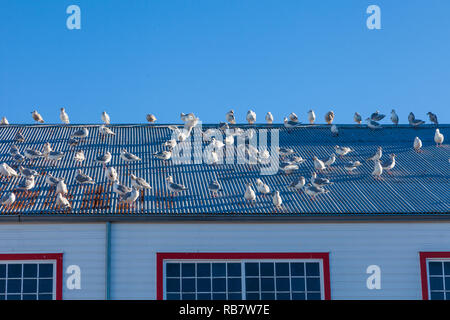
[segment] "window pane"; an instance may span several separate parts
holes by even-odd
[[[53,277],[53,264],[40,264],[39,267],[39,277]]]
[[[241,290],[241,278],[230,278],[232,279],[228,279],[228,292],[240,292]]]
[[[21,296],[19,295],[12,295],[8,294],[7,296],[7,300],[20,300],[21,298]]]
[[[6,280],[0,280],[0,294],[1,294],[5,293],[6,287]]]
[[[444,274],[450,276],[450,262],[444,262]]]
[[[292,291],[305,291],[305,281],[303,277],[299,278],[292,278],[291,281],[291,285]]]
[[[429,274],[432,275],[442,275],[442,262],[429,262]]]
[[[6,278],[6,264],[0,264],[0,278]]]
[[[228,263],[227,266],[227,275],[230,276],[241,276],[241,263]]]
[[[179,277],[180,275],[180,264],[176,263],[167,263],[166,266],[166,276],[169,277]]]
[[[242,294],[240,293],[229,293],[228,295],[228,299],[231,300],[242,300]]]
[[[444,292],[431,292],[430,297],[431,300],[444,300]]]
[[[290,300],[290,294],[288,293],[277,293],[276,295],[276,299],[279,300]]]
[[[0,295],[0,300],[5,300],[6,298],[6,296],[4,295]]]
[[[226,300],[226,294],[224,293],[213,293],[213,300]]]
[[[195,289],[195,279],[182,279],[182,292],[196,292]]]
[[[23,300],[37,300],[37,295],[35,294],[27,294],[29,295],[24,294],[23,296]]]
[[[260,266],[261,272],[261,276],[274,276],[274,263],[261,263]]]
[[[195,300],[195,294],[189,293],[190,294],[184,293],[186,294],[182,294],[182,300]]]
[[[21,281],[20,279],[14,280],[8,279],[7,282],[7,293],[20,293],[21,291]]]
[[[213,263],[212,266],[212,271],[213,277],[216,276],[220,276],[224,277],[226,274],[226,264],[224,263]]]
[[[169,278],[167,279],[166,280],[166,291],[169,292],[180,292],[180,279],[178,278]]]
[[[318,278],[307,278],[306,283],[307,281],[307,290],[310,291],[320,291],[320,279]]]
[[[276,287],[277,291],[284,291],[288,292],[290,291],[289,278],[277,278],[276,281]]]
[[[167,300],[180,300],[180,295],[178,294],[167,294],[166,297]]]
[[[306,263],[306,275],[309,276],[319,276],[320,272],[319,269],[319,263]]]
[[[259,264],[257,263],[245,263],[245,272],[246,276],[259,276]]]
[[[304,293],[292,293],[292,300],[306,300],[305,295]]]
[[[249,291],[259,291],[259,278],[246,278],[246,290]]]
[[[430,277],[430,290],[443,290],[443,278],[441,277]]]
[[[209,293],[201,293],[197,294],[197,300],[211,300],[211,294]]]
[[[216,292],[225,292],[226,290],[226,279],[224,278],[213,278],[213,291]]]
[[[261,278],[261,291],[273,291],[275,290],[274,283],[274,278]]]
[[[445,277],[445,289],[449,291],[450,291],[450,277]]]
[[[291,275],[294,276],[304,276],[304,263],[291,263]]]
[[[448,291],[445,293],[446,297],[445,299],[447,300],[450,300],[450,291]]]
[[[23,271],[24,277],[32,278],[36,278],[37,276],[37,264],[24,264]]]
[[[275,293],[263,293],[265,292],[261,293],[261,300],[275,300]]]
[[[289,276],[289,264],[287,263],[276,263],[276,275],[279,276]]]
[[[259,293],[247,293],[246,296],[246,300],[260,300],[259,295]]]
[[[209,263],[198,263],[197,266],[197,277],[210,277],[211,273],[210,268],[211,270],[211,264]]]
[[[205,278],[207,279],[197,279],[197,292],[210,292],[211,290],[211,282],[210,278]]]
[[[8,278],[21,278],[22,276],[22,264],[9,264],[8,267]]]
[[[52,293],[53,281],[50,279],[39,279],[39,293]]]
[[[321,297],[320,293],[309,293],[308,291],[307,296],[307,300],[320,300],[321,298]]]
[[[37,291],[37,279],[24,279],[23,282],[23,293],[36,293]]]
[[[182,277],[194,277],[195,275],[195,263],[182,263]]]

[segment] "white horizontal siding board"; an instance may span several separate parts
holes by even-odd
[[[63,253],[63,299],[67,300],[76,299],[104,299],[105,295],[105,276],[104,272],[105,268],[105,224],[0,224],[0,253]],[[66,282],[68,276],[65,271],[69,265],[78,265],[81,269],[81,290],[71,290],[67,289]]]

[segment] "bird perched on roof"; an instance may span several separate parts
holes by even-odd
[[[381,164],[380,160],[375,160],[374,170],[373,170],[372,174],[375,179],[380,179],[383,172],[383,168]]]
[[[121,152],[120,156],[123,161],[130,162],[140,161],[143,160],[139,157],[127,151],[126,149],[122,149]]]
[[[99,133],[103,136],[112,136],[116,134],[109,128],[104,125],[101,125],[99,128]]]
[[[290,148],[280,147],[278,149],[279,154],[283,157],[286,157],[291,155],[295,153],[293,149]]]
[[[123,184],[120,183],[116,180],[113,184],[113,192],[115,193],[120,197],[121,197],[132,190],[128,187]]]
[[[45,183],[47,184],[51,187],[56,187],[59,182],[62,179],[60,178],[54,177],[52,174],[48,173],[45,178]]]
[[[361,115],[357,112],[355,112],[353,118],[354,122],[358,124],[361,124],[362,120],[362,119]]]
[[[46,142],[43,147],[42,150],[42,154],[45,156],[50,152],[53,150],[50,144],[51,143]]]
[[[104,154],[100,155],[96,157],[95,161],[102,164],[104,169],[106,169],[106,164],[107,164],[111,161],[112,157],[111,153],[108,151]]]
[[[41,115],[35,110],[32,112],[32,116],[33,120],[37,122],[38,123],[44,123],[44,121]]]
[[[231,124],[235,124],[236,122],[235,116],[234,114],[234,110],[230,110],[230,111],[226,113],[226,121],[230,123]]]
[[[15,140],[13,141],[20,143],[25,141],[25,139],[20,130],[16,133],[16,134],[13,139]]]
[[[308,120],[311,125],[314,124],[316,117],[315,112],[311,109],[310,109],[307,114],[308,116]]]
[[[399,118],[395,110],[393,108],[391,111],[391,116],[390,118],[393,124],[397,126],[399,122]]]
[[[103,124],[109,125],[110,123],[110,116],[105,112],[107,111],[103,111],[101,115],[101,120],[105,123]]]
[[[10,155],[12,156],[20,153],[19,148],[14,144],[13,143],[10,147]]]
[[[332,136],[336,137],[337,136],[339,135],[339,131],[337,126],[334,124],[333,124],[330,129],[331,129],[331,132]]]
[[[225,145],[222,141],[218,140],[214,137],[212,137],[211,141],[209,145],[209,146],[213,148],[222,149]]]
[[[415,137],[414,141],[413,146],[416,152],[421,152],[422,142],[419,137]]]
[[[81,141],[75,138],[71,138],[67,141],[70,147],[74,147],[78,145],[80,142]]]
[[[228,136],[227,134],[224,140],[225,144],[228,145],[233,145],[234,143],[234,136],[230,134]]]
[[[12,156],[13,160],[17,163],[20,163],[24,161],[25,159],[25,158],[22,154],[18,153],[13,155]]]
[[[144,179],[136,176],[133,174],[131,174],[130,177],[132,187],[133,187],[137,190],[143,190],[147,189],[148,190],[152,189],[152,188],[148,182]]]
[[[70,136],[71,139],[75,138],[78,139],[82,139],[87,138],[89,134],[89,130],[86,128],[82,128],[77,130]]]
[[[108,167],[105,171],[105,176],[109,182],[109,183],[113,183],[117,181],[118,179],[118,175],[116,169],[113,167]]]
[[[273,196],[272,200],[275,207],[278,210],[282,208],[282,199],[279,191],[275,191],[273,194]]]
[[[123,202],[127,203],[128,205],[132,204],[134,206],[137,199],[138,199],[139,195],[139,191],[134,187],[132,187],[130,191],[120,197],[120,201]]]
[[[370,119],[371,118],[368,118],[366,119],[368,128],[372,129],[370,130],[374,130],[381,129],[382,127],[380,123],[379,125],[379,123],[375,121]]]
[[[355,161],[351,161],[344,165],[344,169],[350,174],[352,174],[355,169],[360,166],[361,166],[361,162],[357,160]]]
[[[219,155],[216,150],[209,148],[211,149],[206,150],[205,155],[205,160],[207,164],[211,165],[215,165],[219,163],[220,162]]]
[[[331,125],[333,121],[335,116],[334,111],[328,111],[325,115],[325,121],[326,123]]]
[[[346,155],[351,152],[354,152],[354,150],[349,147],[343,147],[336,145],[335,148],[336,153],[342,157]]]
[[[6,117],[2,117],[1,122],[0,120],[0,125],[9,125],[9,123]]]
[[[378,110],[377,111],[371,114],[370,119],[373,121],[377,121],[377,122],[382,120],[385,116],[384,114],[380,114]]]
[[[18,173],[6,163],[2,163],[1,165],[0,163],[0,176],[9,178],[12,177],[17,177],[18,175]]]
[[[312,172],[312,174],[310,180],[310,181],[313,186],[320,187],[325,187],[323,186],[334,184],[330,180],[325,178],[321,178],[317,177],[317,176],[316,172]]]
[[[19,182],[16,188],[16,190],[26,191],[27,192],[35,187],[35,180],[34,176],[31,176],[24,179]]]
[[[146,117],[146,119],[149,123],[153,123],[157,121],[157,119],[155,115],[151,114],[147,114]]]
[[[9,209],[16,200],[16,195],[12,192],[8,192],[2,196],[0,200],[0,204],[4,207]]]
[[[394,168],[396,163],[395,159],[396,157],[396,155],[394,154],[390,154],[390,159],[382,163],[382,168],[389,174],[391,174],[390,170]]]
[[[28,148],[24,152],[25,157],[30,160],[34,160],[43,157],[43,154],[39,151]]]
[[[60,108],[60,118],[62,122],[62,123],[67,124],[71,123],[70,122],[68,114],[66,113],[64,108]]]
[[[295,190],[299,191],[304,187],[305,183],[306,182],[304,177],[302,176],[299,177],[294,180],[294,181],[289,184],[289,187],[292,188],[297,189]]]
[[[416,128],[421,125],[425,123],[424,121],[416,119],[414,113],[412,112],[411,111],[408,117],[408,120],[410,125]]]
[[[58,193],[56,197],[56,204],[58,208],[58,209],[66,211],[66,210],[70,210],[71,208],[70,202],[68,200],[63,194],[59,193]]]
[[[252,187],[250,183],[247,183],[246,185],[246,189],[244,195],[244,199],[248,202],[252,202],[256,201],[256,194]]]
[[[55,162],[59,161],[63,158],[65,154],[63,152],[57,151],[51,151],[47,153],[46,152],[45,157],[46,159]]]
[[[174,183],[173,180],[173,178],[170,174],[166,179],[166,185],[169,190],[172,194],[173,197],[174,193],[176,195],[178,195],[179,192],[182,192],[187,190],[189,189],[185,186],[181,184]]]
[[[270,189],[268,185],[261,181],[263,180],[259,179],[260,178],[256,179],[256,184],[258,192],[265,196],[270,193]]]
[[[184,122],[192,121],[195,117],[194,113],[190,113],[186,114],[185,113],[181,113],[180,116],[181,120]]]
[[[223,132],[224,132],[229,129],[229,127],[228,123],[224,122],[220,122],[218,126],[218,129],[222,131]]]
[[[297,122],[289,120],[286,116],[284,119],[284,124],[285,128],[287,128],[289,133],[292,129],[300,125],[300,122]]]
[[[281,170],[287,175],[292,173],[298,170],[299,170],[299,166],[296,164],[289,161],[284,161],[280,163],[279,168]]]
[[[373,155],[366,160],[368,161],[376,161],[381,159],[382,155],[382,147],[380,146],[378,146],[377,150],[374,155]]]
[[[75,181],[80,184],[95,184],[95,181],[89,176],[85,174],[80,170],[82,169],[78,169],[76,174],[75,177]]]
[[[267,123],[268,124],[272,124],[274,119],[274,118],[271,112],[267,112],[266,117],[265,115],[265,119]]]
[[[254,124],[256,121],[256,113],[252,110],[250,110],[247,112],[246,119],[250,125]]]
[[[22,167],[24,166],[19,166],[19,171],[20,173],[24,178],[35,177],[39,176],[39,173],[35,170],[27,168]]]
[[[438,123],[437,115],[431,112],[427,112],[427,114],[429,117],[430,122],[434,123],[437,127]]]
[[[63,178],[61,178],[58,182],[56,186],[56,193],[59,194],[65,195],[69,193],[68,192],[67,186]]]
[[[297,156],[293,155],[290,157],[290,161],[295,164],[302,164],[307,161],[305,160],[307,159],[303,159],[301,156]]]
[[[163,144],[164,146],[170,148],[168,149],[172,149],[177,145],[177,141],[175,139],[171,139],[167,141]]]
[[[157,152],[153,153],[154,156],[158,159],[166,161],[170,159],[172,156],[172,151],[171,149],[169,150],[164,150]]]
[[[299,119],[297,115],[293,112],[292,112],[288,115],[288,119],[291,121],[295,122],[299,122]]]
[[[324,164],[326,168],[330,168],[332,164],[334,164],[336,160],[336,157],[334,153],[332,153],[329,157],[324,163]]]
[[[219,192],[222,191],[222,187],[221,186],[217,180],[213,180],[215,181],[210,181],[208,185],[208,189],[211,193],[213,198],[214,197],[217,197]]]
[[[435,141],[437,146],[442,146],[444,139],[444,135],[439,131],[441,130],[437,129],[435,130],[434,141]]]
[[[78,163],[79,164],[85,160],[84,150],[83,152],[83,150],[79,150],[75,153],[74,157],[74,161]]]
[[[322,171],[326,169],[326,167],[323,161],[319,159],[317,158],[319,157],[314,156],[313,158],[314,162],[314,166],[315,170],[317,170]]]
[[[321,187],[317,187],[313,185],[310,182],[303,187],[305,194],[309,195],[310,196],[312,201],[314,201],[316,196],[320,195],[321,194],[325,194],[329,192],[329,191]]]

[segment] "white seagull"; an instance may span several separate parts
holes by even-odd
[[[69,124],[70,122],[68,114],[66,113],[64,108],[61,108],[60,111],[60,117],[61,121],[65,124]]]
[[[262,182],[262,180],[258,178],[257,180],[256,178],[256,184],[258,192],[265,196],[270,193],[270,189],[268,185]]]
[[[319,159],[315,156],[313,158],[314,162],[314,166],[315,170],[317,170],[322,171],[326,169],[326,167],[323,161]]]
[[[381,175],[383,172],[383,168],[380,162],[380,160],[376,160],[375,163],[374,169],[372,173],[375,179],[381,179]]]
[[[188,190],[189,189],[185,186],[181,184],[174,183],[173,181],[173,177],[169,175],[166,179],[166,185],[169,190],[172,194],[173,197],[174,193],[176,195],[178,195],[178,193]]]
[[[351,161],[344,165],[344,169],[350,174],[352,174],[355,169],[360,166],[361,166],[361,162],[359,161]]]
[[[384,162],[382,165],[383,170],[387,170],[385,171],[389,174],[391,174],[390,170],[393,169],[396,163],[395,159],[396,157],[396,155],[394,154],[390,154],[390,159]]]
[[[150,123],[152,123],[156,122],[157,119],[155,115],[151,114],[147,114],[146,116],[146,120]]]
[[[105,175],[108,181],[113,184],[114,182],[118,181],[118,174],[115,168],[113,167],[108,167],[105,171]]]
[[[132,187],[133,187],[137,190],[143,190],[147,189],[148,190],[152,189],[152,188],[148,182],[142,178],[138,177],[133,174],[130,175],[131,183]]]
[[[415,137],[413,145],[415,151],[418,152],[422,152],[421,149],[422,145],[422,142],[419,137]]]
[[[325,117],[325,122],[330,125],[331,125],[333,121],[335,116],[334,111],[330,111],[326,113],[324,119]]]
[[[381,159],[382,155],[382,148],[380,145],[377,149],[377,150],[374,155],[373,155],[366,160],[368,161],[376,161]]]
[[[292,182],[289,186],[289,187],[296,189],[298,191],[300,191],[304,186],[306,181],[304,177],[302,176],[300,176]]]
[[[16,201],[16,195],[12,192],[8,192],[1,197],[0,202],[0,203],[3,207],[10,208],[12,204]]]
[[[357,112],[355,112],[354,115],[353,119],[355,123],[360,124],[361,124],[362,120],[362,119],[361,115]]]
[[[276,209],[281,209],[282,204],[282,200],[280,194],[280,192],[279,191],[275,191],[273,195],[273,203]]]
[[[256,201],[256,194],[252,187],[250,183],[247,183],[246,185],[246,189],[244,195],[244,199],[248,202],[252,202]]]
[[[70,203],[66,197],[65,197],[60,193],[58,193],[56,199],[56,203],[59,209],[66,210],[70,210],[71,208],[71,207]]]
[[[101,125],[99,128],[99,133],[103,136],[112,136],[116,134],[109,128],[104,125]]]
[[[105,112],[107,111],[103,111],[101,115],[101,118],[104,123],[104,124],[109,125],[110,123],[110,116]]]
[[[437,129],[435,130],[434,141],[435,141],[437,146],[442,146],[444,139],[444,135],[441,133],[440,133],[439,129]]]
[[[0,176],[9,178],[12,177],[17,177],[18,175],[18,173],[6,163],[2,163],[0,166]]]
[[[392,122],[394,125],[398,125],[399,121],[399,118],[395,110],[393,108],[391,111],[391,116],[390,118]]]
[[[235,124],[236,122],[235,116],[234,114],[234,110],[230,110],[230,111],[226,113],[226,121],[230,123],[231,124]]]
[[[247,113],[246,119],[250,125],[254,124],[256,121],[256,114],[253,110],[249,110]]]
[[[6,117],[2,117],[1,122],[0,120],[0,125],[9,125],[9,122]]]
[[[266,116],[265,117],[266,122],[267,120],[267,124],[272,124],[274,119],[274,118],[271,112],[267,112]]]
[[[44,121],[41,115],[35,110],[32,113],[32,118],[38,123],[44,123]]]
[[[316,117],[316,116],[313,110],[311,110],[313,109],[309,110],[307,114],[308,114],[308,120],[310,124],[314,124]]]
[[[354,151],[354,150],[348,147],[341,147],[337,145],[336,144],[335,149],[336,153],[342,157],[348,154],[349,153]]]

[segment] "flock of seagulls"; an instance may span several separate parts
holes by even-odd
[[[17,166],[11,167],[5,162],[0,164],[0,177],[8,179],[21,177],[13,191],[7,192],[0,198],[0,204],[8,209],[17,199],[16,192],[22,192],[26,195],[35,187],[36,181],[41,175],[36,170],[24,167],[23,162],[28,161],[30,165],[35,160],[43,158],[54,165],[65,157],[65,153],[55,150],[47,141],[41,150],[26,148],[22,153],[14,143],[10,147],[10,155]],[[313,202],[319,195],[331,192],[326,188],[335,183],[326,178],[317,176],[317,171],[323,175],[334,168],[337,156],[343,159],[355,150],[350,147],[335,145],[334,152],[327,159],[321,160],[317,156],[313,157],[314,170],[309,180],[303,176],[297,177],[287,186],[295,191],[304,192]],[[152,186],[144,179],[129,172],[131,186],[121,184],[117,170],[110,165],[113,156],[109,150],[96,156],[94,162],[103,168],[106,179],[121,203],[134,206],[137,200],[145,190],[151,190]],[[244,130],[238,127],[232,129],[229,125],[236,125],[234,109],[225,114],[225,122],[219,123],[218,128],[226,137],[223,142],[215,139],[215,129],[209,129],[202,132],[203,141],[207,143],[208,164],[215,165],[219,164],[219,155],[216,151],[235,144],[236,137],[248,143],[254,134],[254,130]],[[163,144],[163,149],[152,154],[156,159],[166,162],[171,161],[173,150],[178,144],[187,140],[192,133],[192,129],[199,123],[199,119],[192,113],[180,113],[180,119],[185,123],[182,127],[175,125],[169,126],[173,136]],[[366,159],[349,161],[343,166],[346,172],[351,175],[364,163],[373,163],[372,177],[377,180],[382,179],[383,172],[390,174],[396,163],[396,154],[390,154],[388,160],[382,162],[383,150],[379,145],[373,155]],[[275,210],[282,210],[282,200],[279,190],[274,190],[259,177],[255,180],[256,190],[251,182],[246,184],[243,196],[244,202],[253,205],[257,200],[257,195],[264,197],[271,197]],[[56,177],[49,173],[45,174],[45,183],[55,191],[55,201],[58,208],[65,211],[71,209],[71,204],[68,198],[69,192],[65,177]],[[298,171],[301,165],[307,161],[290,148],[278,148],[280,170],[288,175]],[[81,145],[90,133],[88,128],[83,127],[71,133],[66,139],[71,147],[80,147],[74,152],[73,161],[80,166],[87,160]],[[250,159],[255,159],[256,164],[268,159],[270,155],[266,149],[260,150],[248,144],[237,146]],[[98,127],[99,135],[103,138],[116,135],[109,126],[112,118],[104,111],[101,115],[102,125]],[[166,186],[172,197],[189,190],[185,185],[175,182],[172,176],[168,175],[165,180]],[[386,116],[377,111],[366,118],[368,128],[373,130],[382,128],[379,122]],[[84,173],[80,167],[73,179],[79,186],[96,184],[93,178]],[[284,120],[284,127],[290,132],[301,124],[297,115],[292,111]],[[120,158],[128,169],[128,164],[143,161],[139,156],[122,149],[120,153]],[[332,136],[339,136],[339,130],[334,123],[335,111],[328,111],[324,116],[324,120],[330,127]],[[219,197],[223,189],[218,179],[209,182],[207,187],[212,197]],[[416,119],[412,111],[407,118],[412,127],[416,128],[426,122]],[[434,138],[437,147],[442,146],[445,137],[436,127]],[[256,124],[256,113],[250,109],[245,116],[249,125]],[[63,124],[69,124],[70,120],[65,108],[60,108],[60,119]],[[418,136],[413,140],[413,149],[417,152],[421,152],[422,142]],[[31,116],[36,123],[45,123],[43,118],[35,109]],[[317,116],[313,110],[308,110],[307,117],[309,124],[314,124]],[[264,116],[267,124],[272,125],[274,121],[273,114],[269,112]],[[399,117],[393,109],[390,118],[394,125],[398,125]],[[438,126],[437,115],[427,112],[430,122]],[[25,139],[19,130],[14,138],[15,143],[22,143]],[[353,119],[359,126],[362,122],[362,116],[356,111]],[[146,119],[150,124],[158,121],[153,114],[147,114]],[[8,121],[4,116],[1,121],[1,125],[9,125]]]

